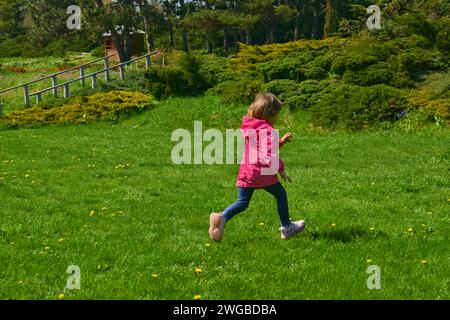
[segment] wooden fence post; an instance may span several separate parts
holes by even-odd
[[[125,76],[125,65],[121,64],[120,64],[119,68],[120,74],[120,79],[123,80]]]
[[[151,57],[152,56],[148,55],[146,57],[146,68],[148,69],[151,65]]]
[[[52,78],[53,94],[55,98],[57,98],[58,92],[58,88],[56,87],[57,85],[57,78],[54,74],[52,77]]]
[[[30,89],[27,84],[23,86],[24,95],[25,99],[25,106],[29,107],[30,105]]]
[[[97,74],[93,74],[92,77],[92,86],[91,84],[92,89],[95,89],[97,85]]]
[[[64,85],[64,98],[68,98],[70,95],[70,85],[71,84],[67,83],[65,84]]]
[[[24,96],[26,108],[27,107],[31,106],[30,105],[29,87],[29,85],[27,84],[23,86],[24,90]]]
[[[109,57],[105,57],[104,59],[105,73],[105,79],[108,83],[110,80],[110,72],[109,68],[110,66]]]
[[[85,73],[85,67],[81,66],[79,72],[80,70],[80,82],[83,87],[85,84],[85,77],[84,79]]]

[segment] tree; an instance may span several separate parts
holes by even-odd
[[[164,14],[164,10],[158,1],[154,0],[137,0],[136,3],[139,7],[139,12],[141,15],[143,20],[144,30],[146,34],[146,41],[148,52],[152,52],[154,48],[154,33],[156,32],[157,26],[161,25],[163,20]]]
[[[62,37],[69,32],[66,25],[67,15],[67,8],[72,4],[70,0],[35,0],[27,2],[26,6],[29,16],[29,23],[28,30],[29,37],[35,46],[43,48],[55,39]]]
[[[311,35],[311,39],[316,39],[318,38],[318,34],[319,12],[320,8],[317,0],[310,0],[310,4],[309,8],[311,9],[312,13],[312,24]]]
[[[83,16],[91,27],[102,32],[110,32],[118,52],[121,63],[131,60],[132,43],[131,34],[139,24],[141,16],[134,0],[117,0],[113,2],[98,0],[81,0],[84,9],[83,12]]]
[[[283,28],[286,29],[288,24],[294,19],[296,20],[297,16],[297,9],[293,7],[292,7],[288,4],[281,4],[275,8],[275,14],[278,20]],[[294,37],[296,41],[298,39],[295,37],[295,33],[296,31],[294,30]],[[297,21],[295,21],[295,26],[297,26]]]
[[[0,0],[0,37],[4,36],[5,37],[13,38],[24,32],[23,23],[23,19],[25,4],[25,0]]]
[[[208,53],[212,53],[214,39],[216,38],[218,30],[223,26],[219,18],[220,12],[221,11],[209,9],[202,9],[202,10],[188,14],[183,20],[183,25],[188,28],[195,29],[199,30],[207,43],[207,49]]]
[[[294,21],[294,40],[296,40],[300,39],[300,22],[302,13],[304,9],[305,4],[305,0],[288,0],[286,1],[289,6],[295,10]]]
[[[187,34],[187,30],[185,24],[181,23],[185,16],[189,13],[195,11],[195,4],[193,1],[177,0],[160,0],[161,4],[163,8],[166,23],[168,28],[169,34],[169,47],[173,48],[174,44],[174,27],[178,27],[181,28],[182,36],[182,48],[185,53],[189,51]]]
[[[338,28],[338,17],[337,10],[335,2],[337,0],[326,0],[325,22],[324,27],[324,37],[326,38],[330,37],[330,35],[336,32]]]
[[[250,0],[247,5],[248,13],[259,16],[266,27],[266,42],[271,43],[276,41],[275,36],[276,20],[275,7],[272,0]]]

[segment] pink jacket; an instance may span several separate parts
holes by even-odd
[[[268,121],[254,118],[249,116],[244,116],[241,129],[245,142],[245,147],[236,184],[237,187],[247,187],[260,188],[278,183],[279,182],[277,172],[284,172],[284,163],[279,157],[276,147],[272,147],[276,138],[280,145],[280,141],[272,126]],[[266,171],[271,167],[276,169],[268,172],[262,172],[262,169]],[[272,161],[278,161],[278,168],[274,165],[277,165]],[[257,159],[255,158],[257,154]]]

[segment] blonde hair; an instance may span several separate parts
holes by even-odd
[[[259,119],[269,120],[273,117],[279,113],[282,107],[282,103],[276,98],[276,96],[271,93],[259,93],[256,97],[253,103],[249,107],[247,115]]]

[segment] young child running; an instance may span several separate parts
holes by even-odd
[[[209,231],[211,239],[217,242],[221,241],[225,223],[248,208],[253,193],[257,189],[263,189],[276,198],[278,213],[281,225],[280,230],[282,239],[287,239],[302,231],[305,227],[305,221],[301,220],[292,223],[289,216],[287,196],[284,188],[278,179],[277,173],[287,182],[291,182],[291,178],[286,175],[283,161],[278,156],[278,149],[274,144],[274,139],[278,139],[273,127],[278,118],[282,104],[272,93],[260,93],[249,108],[247,116],[244,116],[241,130],[245,139],[245,147],[236,184],[238,191],[238,200],[229,206],[221,213],[211,213],[210,218],[210,227]],[[293,134],[287,133],[281,140],[277,141],[281,147],[291,140]],[[278,161],[278,172],[273,169],[271,173],[269,168],[273,168],[274,161]],[[248,132],[253,132],[254,140]],[[254,154],[258,155],[256,160]]]

